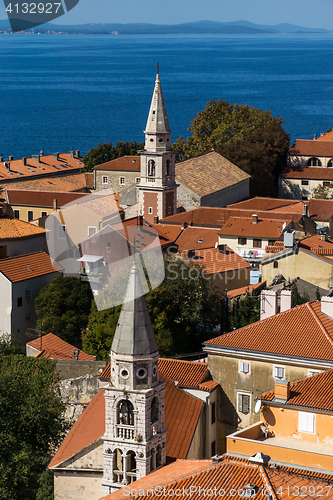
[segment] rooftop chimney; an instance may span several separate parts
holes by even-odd
[[[44,153],[42,149],[40,152],[40,156],[44,156]]]
[[[260,320],[265,319],[274,315],[277,313],[278,300],[276,291],[271,290],[263,290],[260,295]]]
[[[321,312],[325,314],[331,318],[332,320],[333,318],[333,297],[330,297],[324,296],[322,297],[321,298]]]
[[[225,244],[220,244],[218,245],[219,251],[220,253],[225,254],[226,254],[226,249],[227,245]]]
[[[292,299],[293,295],[291,290],[281,290],[280,301],[280,312],[283,312],[292,308]]]
[[[59,160],[59,153],[55,153],[54,155],[53,153],[53,159],[57,161]]]
[[[3,162],[4,161],[4,157],[2,156],[0,156],[0,162]]]
[[[267,455],[265,455],[261,452],[259,452],[255,455],[248,458],[249,461],[263,464],[267,464],[270,461],[271,457]]]
[[[73,149],[71,149],[69,155],[70,153],[70,157],[73,158],[74,158],[74,153]]]
[[[328,237],[327,239],[327,234],[325,233],[321,235],[321,241],[327,241]]]
[[[222,461],[223,458],[224,457],[217,454],[211,457],[212,461],[212,464],[216,464]]]
[[[139,227],[142,228],[143,226],[143,216],[141,215],[138,216],[139,222]]]
[[[80,150],[76,150],[76,152],[75,155],[76,153],[76,158],[80,158]]]
[[[10,170],[10,162],[8,161],[4,163],[5,167],[9,172]]]
[[[154,224],[158,224],[159,222],[159,216],[154,216]]]
[[[317,138],[317,134],[315,132],[314,137],[313,139],[316,140]]]
[[[188,227],[188,223],[186,222],[185,221],[182,225],[181,229],[183,230],[187,228]]]
[[[78,360],[79,355],[79,351],[78,349],[74,349],[73,348],[72,353],[73,360]]]
[[[284,247],[288,248],[292,248],[294,245],[294,241],[295,231],[291,230],[285,230],[283,234],[284,238]]]
[[[303,215],[309,216],[308,215],[308,206],[309,205],[305,204],[303,206]]]
[[[26,157],[22,157],[22,164],[25,165],[26,165]]]
[[[10,161],[14,161],[14,156],[9,156],[8,159]]]
[[[275,399],[273,400],[278,400],[282,402],[287,402],[290,397],[290,385],[288,381],[284,380],[275,380],[275,386],[274,393]]]
[[[258,216],[257,214],[253,214],[252,217],[252,224],[257,224],[258,222]]]
[[[35,162],[40,163],[40,155],[32,155],[32,160],[37,161]]]
[[[191,259],[192,258],[195,256],[195,250],[193,249],[191,249],[187,251],[187,257]]]

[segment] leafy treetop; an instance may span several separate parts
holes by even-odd
[[[92,171],[93,167],[126,155],[136,155],[138,151],[144,147],[144,143],[130,142],[123,142],[117,141],[116,146],[112,146],[112,143],[107,143],[99,144],[97,147],[90,149],[83,159],[84,166],[83,171]]]

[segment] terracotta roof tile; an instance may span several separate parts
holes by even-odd
[[[161,234],[165,236],[170,242],[174,242],[177,238],[181,232],[181,228],[179,226],[164,224],[151,224],[152,227],[156,230],[158,234]]]
[[[46,233],[45,229],[15,218],[4,217],[0,217],[0,240],[16,239],[39,235]]]
[[[85,360],[89,360],[93,361],[96,360],[96,357],[85,353],[85,352],[68,343],[52,333],[48,334],[40,337],[40,338],[30,341],[27,345],[36,349],[39,351],[39,356],[37,353],[34,357],[47,357],[54,360],[59,359],[73,359],[72,350],[77,349],[79,353],[78,358],[79,361]]]
[[[198,422],[204,403],[204,402],[188,394],[176,386],[173,380],[164,377],[166,382],[165,405],[165,426],[167,430],[166,440],[167,448],[166,452],[168,457],[179,458],[185,458],[189,450]]]
[[[300,240],[298,245],[300,249],[301,248],[309,250],[319,255],[333,255],[333,240],[329,239],[325,241],[322,240],[320,235],[314,235]]]
[[[159,377],[161,380],[170,379],[177,381],[177,385],[181,387],[187,387],[198,388],[199,384],[206,379],[211,378],[207,367],[207,363],[174,359],[170,358],[159,358]],[[109,362],[100,376],[100,380],[108,380],[110,377],[110,362]]]
[[[333,412],[333,404],[332,393],[331,393],[333,385],[333,369],[329,369],[321,373],[295,381],[290,384],[290,397],[285,404],[288,405],[304,407],[321,410],[324,410]],[[273,400],[275,396],[274,390],[265,392],[261,395],[261,399],[269,401]]]
[[[253,290],[260,289],[266,286],[266,282],[260,282],[255,284],[254,284],[243,287],[237,289],[231,290],[227,292],[227,297],[230,298],[234,298],[239,296],[244,295],[248,292],[252,292]]]
[[[7,203],[12,205],[31,206],[36,206],[53,208],[55,199],[57,203],[57,207],[63,206],[80,198],[87,196],[87,193],[79,193],[59,191],[24,190],[12,189],[6,189],[5,194]]]
[[[104,170],[115,171],[131,171],[140,172],[140,168],[141,168],[140,164],[141,158],[140,156],[124,156],[101,164],[94,167],[94,170],[101,170],[106,171]]]
[[[8,278],[12,282],[18,282],[53,273],[57,271],[63,271],[63,268],[56,262],[51,259],[49,255],[44,252],[38,252],[14,257],[10,257],[0,260],[0,272]]]
[[[214,151],[192,158],[176,164],[176,180],[198,194],[202,197],[215,192],[221,190],[250,178],[250,176],[238,167],[216,152]]]
[[[294,156],[294,155],[303,156],[312,156],[321,157],[319,156],[328,157],[333,156],[333,142],[331,141],[306,140],[302,139],[297,139],[291,147],[289,151],[289,155]]]
[[[250,209],[223,208],[199,207],[195,209],[177,214],[161,219],[160,223],[171,225],[182,225],[187,222],[188,226],[221,228],[230,217],[250,217],[255,213],[257,214],[259,219],[284,220],[291,220],[298,222],[301,218],[301,214],[290,211],[289,213],[286,206],[286,212],[280,213],[275,213],[272,211],[261,211]]]
[[[10,189],[15,187],[15,189],[32,190],[59,191],[85,191],[87,188],[87,184],[88,180],[85,173],[81,173],[61,175],[61,171],[60,174],[52,175],[46,175],[42,178],[21,180],[23,177],[16,178],[9,182],[8,183],[6,178],[3,182],[0,177],[0,185],[4,188]]]
[[[240,209],[266,211],[277,209],[284,209],[288,212],[291,208],[293,204],[299,204],[298,200],[283,199],[277,198],[255,197],[250,199],[235,203],[227,206],[227,208],[236,209]]]
[[[276,219],[261,219],[258,217],[258,223],[252,223],[252,218],[238,217],[230,217],[228,219],[219,232],[219,236],[230,235],[243,237],[266,238],[278,238],[282,234],[284,225],[285,223],[287,228],[291,221],[292,220]]]
[[[244,487],[250,483],[256,488],[255,499],[264,498],[269,494],[274,500],[281,498],[288,500],[295,498],[295,491],[309,492],[312,485],[314,495],[306,493],[305,498],[310,499],[315,497],[317,491],[323,492],[324,497],[333,499],[332,475],[319,473],[312,471],[281,466],[278,470],[271,467],[255,463],[248,460],[224,455],[219,463],[214,464],[210,461],[204,460],[197,462],[203,465],[202,469],[191,470],[192,460],[187,468],[186,461],[177,461],[137,481],[126,491],[121,489],[99,500],[119,500],[125,496],[135,500],[140,490],[140,499],[156,500],[162,496],[173,498],[177,497],[185,499],[190,496],[192,500],[198,500],[208,496],[228,499],[250,497],[250,494],[245,494]],[[237,493],[242,491],[241,496]]]
[[[321,135],[317,138],[314,140],[321,141],[332,141],[333,139],[333,130],[330,131],[325,133]]]
[[[165,403],[165,426],[168,431],[166,435],[167,453],[167,457],[178,458],[185,458],[192,441],[204,403],[200,400],[186,393],[177,387],[172,380],[166,378],[166,384]],[[48,467],[55,467],[98,439],[102,437],[105,431],[105,406],[104,391],[99,391],[86,408],[74,425],[66,437]]]
[[[333,320],[321,312],[321,301],[315,301],[306,303],[234,331],[204,342],[208,350],[210,346],[219,346],[223,349],[233,349],[276,354],[280,355],[329,361],[333,363]]]
[[[51,155],[40,156],[40,162],[32,158],[26,158],[26,163],[24,166],[22,159],[13,160],[6,163],[10,163],[10,170],[6,169],[5,162],[0,162],[0,181],[6,180],[21,179],[21,180],[25,177],[41,176],[58,173],[78,171],[85,166],[84,165],[79,158],[72,158],[69,153],[59,154],[58,161]]]
[[[281,175],[282,178],[301,179],[329,180],[333,180],[333,168],[309,167],[299,167],[294,169],[289,168],[283,171]],[[333,142],[332,145],[333,148]]]
[[[208,248],[201,250],[195,250],[195,255],[189,259],[194,263],[202,267],[207,275],[222,273],[228,271],[249,268],[252,266],[244,259],[227,246],[226,247],[226,253],[221,253],[218,248]],[[183,256],[186,257],[187,253],[183,251]]]
[[[199,389],[202,390],[209,392],[213,391],[215,388],[219,386],[220,385],[216,382],[212,380],[208,380],[210,381],[206,381],[199,384]]]
[[[82,413],[67,435],[48,466],[50,468],[58,465],[71,457],[81,450],[102,437],[105,431],[105,406],[104,391],[99,391]]]
[[[184,250],[195,249],[199,250],[209,248],[214,248],[215,244],[218,243],[218,230],[213,228],[199,228],[188,226],[179,235],[175,242],[178,247],[178,252],[183,252]]]

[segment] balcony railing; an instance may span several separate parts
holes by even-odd
[[[117,425],[117,437],[124,439],[127,439],[134,440],[134,428],[131,426]]]

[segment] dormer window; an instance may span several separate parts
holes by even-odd
[[[149,160],[148,163],[148,176],[151,177],[155,177],[155,161],[153,160]]]

